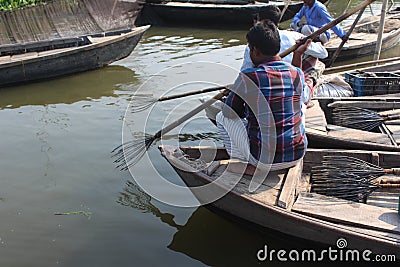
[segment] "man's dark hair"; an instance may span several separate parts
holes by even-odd
[[[249,45],[255,47],[265,55],[268,56],[274,56],[279,52],[280,48],[280,38],[278,30],[276,25],[272,21],[266,20],[257,23],[250,29],[246,36]]]
[[[280,20],[281,12],[279,8],[275,5],[271,5],[273,4],[269,5],[264,8],[258,13],[257,20],[260,21],[268,19],[271,20],[277,27]]]

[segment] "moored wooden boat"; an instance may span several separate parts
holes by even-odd
[[[3,48],[11,48],[11,55],[0,56],[0,86],[4,86],[32,81],[51,78],[85,71],[99,68],[128,56],[136,46],[142,36],[149,26],[143,26],[119,32],[115,32],[110,35],[105,34],[102,36],[98,34],[74,38],[41,42],[34,42],[29,48],[31,52],[13,54],[17,47],[26,46],[28,44],[22,44],[11,45]],[[58,40],[57,49],[51,49]]]
[[[203,191],[191,190],[201,203],[207,202],[208,198],[212,192],[225,192],[226,194],[209,204],[214,210],[218,210],[265,228],[282,232],[289,235],[325,244],[337,249],[337,241],[344,238],[347,242],[346,248],[357,249],[360,253],[367,249],[377,254],[394,255],[400,259],[400,218],[396,208],[398,204],[398,191],[394,193],[395,198],[389,200],[388,196],[394,194],[385,191],[375,193],[368,198],[366,204],[351,202],[346,200],[323,196],[309,191],[309,176],[310,168],[315,164],[321,162],[323,155],[348,155],[389,168],[395,166],[400,162],[400,154],[392,152],[372,152],[344,150],[326,150],[308,149],[303,162],[290,169],[271,172],[256,191],[251,193],[248,190],[251,177],[245,176],[239,177],[235,174],[225,171],[230,161],[224,149],[219,149],[203,147],[180,147],[160,146],[163,155],[189,188],[207,185],[213,185],[209,192]],[[203,161],[216,168],[207,167],[202,170],[196,170],[190,162],[200,157]],[[230,181],[239,179],[238,183],[230,190]],[[388,201],[381,202],[375,201],[384,195]],[[220,176],[225,179],[216,181]]]
[[[365,30],[357,32],[357,27],[351,34],[349,40],[345,44],[341,50],[336,60],[337,61],[349,60],[374,54],[376,46],[377,34],[376,32],[369,32]],[[396,45],[400,39],[400,27],[393,28],[383,33],[381,52],[389,49]],[[328,57],[323,61],[327,62],[330,60],[342,41],[342,40],[333,34],[329,42],[326,43],[325,46],[328,52]],[[387,20],[389,21],[393,21],[400,24],[400,13],[398,16]]]
[[[164,24],[189,25],[208,25],[213,27],[226,26],[231,26],[235,25],[244,28],[251,26],[253,22],[252,15],[261,11],[269,5],[277,5],[282,11],[285,6],[285,2],[281,1],[269,1],[268,3],[258,2],[243,4],[229,4],[230,1],[224,1],[227,3],[208,3],[205,1],[202,3],[194,1],[186,2],[171,1],[163,3],[146,3],[137,21],[138,25],[147,24]],[[299,11],[303,4],[301,1],[295,1],[288,6],[281,20],[284,21],[290,19]]]

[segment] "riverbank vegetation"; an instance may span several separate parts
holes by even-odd
[[[0,0],[0,10],[10,10],[21,7],[32,5],[35,5],[44,2],[43,0]]]

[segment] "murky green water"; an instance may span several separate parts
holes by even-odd
[[[153,28],[148,31],[131,56],[106,68],[63,78],[0,90],[0,127],[1,131],[0,152],[1,185],[0,190],[0,266],[172,266],[245,266],[258,265],[255,254],[266,244],[275,248],[309,246],[304,242],[273,233],[261,233],[214,214],[203,208],[181,208],[169,206],[145,196],[141,190],[134,186],[130,173],[115,170],[109,152],[121,142],[122,119],[133,93],[139,90],[160,95],[183,81],[205,81],[223,84],[232,82],[236,73],[231,69],[240,67],[245,41],[245,31],[180,28]],[[180,100],[157,105],[152,112],[146,128],[150,134],[159,130],[167,115],[171,113],[177,118],[199,103],[195,97],[182,106]],[[180,130],[182,144],[198,144],[203,137],[212,138],[215,129],[202,115]],[[151,160],[160,173],[176,184],[183,184],[156,149],[154,145],[150,150]],[[134,177],[147,177],[152,174],[152,167],[142,162],[135,168]],[[133,127],[141,127],[146,120],[145,113],[128,115]],[[338,14],[345,8],[347,1],[332,1],[332,10]],[[158,193],[179,198],[165,188],[154,186]],[[384,56],[399,56],[400,50],[399,45]],[[197,84],[190,84],[176,90],[195,89]],[[177,140],[176,136],[171,136],[169,140]]]

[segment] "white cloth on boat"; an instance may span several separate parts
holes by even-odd
[[[322,75],[317,84],[314,88],[313,95],[313,97],[349,97],[354,96],[354,92],[351,86],[338,75],[336,74],[332,74],[328,75]]]
[[[293,46],[296,42],[298,40],[305,37],[304,35],[298,32],[292,31],[283,30],[279,30],[279,32],[281,43],[281,47],[279,53],[284,51]],[[320,43],[312,42],[304,54],[307,55],[312,56],[316,58],[323,59],[327,57],[328,53],[324,46]],[[250,56],[250,50],[247,44],[244,53],[244,57],[243,62],[241,67],[241,71],[242,71],[248,68],[253,68],[254,66]],[[292,64],[293,53],[290,54],[283,58],[282,60],[288,63]]]
[[[264,164],[258,161],[251,155],[248,135],[246,130],[247,120],[238,118],[232,119],[226,118],[220,111],[216,116],[216,120],[218,129],[221,137],[228,153],[232,159],[238,159],[245,162],[264,170],[270,171],[286,169],[294,166],[303,159],[301,159],[289,162],[276,163],[270,164]]]

